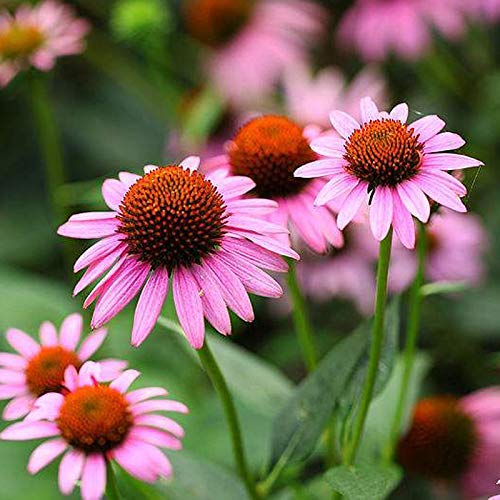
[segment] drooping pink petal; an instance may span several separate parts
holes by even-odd
[[[128,362],[123,360],[111,359],[103,359],[98,362],[101,369],[100,372],[100,381],[107,382],[115,379],[121,372],[127,368]]]
[[[329,158],[327,159],[322,159],[307,163],[298,168],[294,173],[294,177],[309,178],[313,178],[345,173],[344,166],[347,162],[342,158]]]
[[[71,351],[74,351],[80,339],[83,327],[83,319],[81,315],[77,313],[74,313],[65,318],[61,326],[60,333],[60,337],[59,341],[62,346]]]
[[[455,192],[438,181],[417,175],[414,180],[419,186],[429,197],[442,205],[457,211],[460,212],[466,212],[467,210],[465,206],[461,201],[459,197]]]
[[[331,159],[343,159],[345,151],[345,139],[338,137],[335,135],[329,135],[325,136],[322,136],[315,139],[311,142],[310,146],[312,150],[319,154],[327,157]]]
[[[120,181],[116,179],[106,179],[103,183],[101,190],[103,198],[106,203],[110,209],[116,212],[119,211],[120,204],[127,191],[127,186]]]
[[[343,111],[335,110],[330,113],[330,120],[333,126],[341,136],[347,139],[356,129],[360,128],[360,124],[351,116]]]
[[[321,206],[342,195],[351,191],[360,183],[360,180],[349,174],[345,173],[337,176],[328,181],[318,194],[314,202],[315,205]]]
[[[15,385],[21,385],[26,383],[26,375],[22,372],[14,370],[4,369],[0,369],[0,384]]]
[[[104,495],[106,487],[106,463],[104,457],[101,453],[94,453],[88,455],[83,466],[81,481],[81,492],[83,500],[94,500],[99,499]]]
[[[278,203],[273,200],[258,198],[245,198],[243,199],[235,199],[231,200],[226,203],[229,212],[236,211],[240,214],[250,216],[261,215],[265,215],[274,211],[278,208]]]
[[[144,401],[136,404],[131,407],[131,411],[134,416],[160,411],[176,412],[186,414],[189,412],[188,408],[182,403],[172,400],[163,400],[154,400]]]
[[[389,117],[392,119],[401,121],[402,123],[406,123],[408,117],[409,109],[407,104],[405,103],[401,103],[397,105],[391,110]]]
[[[125,395],[126,398],[129,403],[134,404],[154,397],[167,395],[167,391],[161,387],[149,387],[135,390],[130,392]]]
[[[78,387],[78,373],[75,367],[71,365],[66,368],[64,375],[64,385],[68,390],[72,392],[73,391]]]
[[[140,374],[140,372],[136,370],[128,369],[116,379],[110,383],[110,387],[116,389],[121,393],[125,393],[133,382],[135,381]]]
[[[467,193],[467,188],[457,179],[451,175],[444,171],[439,170],[435,169],[424,169],[420,171],[419,176],[426,178],[434,182],[439,183],[455,192],[458,196],[465,196]]]
[[[15,397],[22,396],[26,395],[27,391],[26,384],[20,385],[0,385],[0,401],[3,400],[10,399]]]
[[[451,153],[434,153],[430,154],[425,154],[422,161],[422,167],[443,170],[455,170],[483,166],[482,162],[469,156]]]
[[[182,444],[180,440],[170,434],[154,428],[134,426],[130,431],[130,438],[143,441],[153,445],[176,450],[182,449]]]
[[[337,217],[337,224],[339,229],[342,230],[351,222],[358,212],[363,201],[367,199],[367,183],[361,181],[346,197],[342,204]]]
[[[173,272],[173,293],[174,301],[179,321],[189,341],[194,348],[198,349],[203,346],[204,338],[204,320],[202,304],[199,287],[192,273],[187,269],[180,267]]]
[[[106,337],[108,332],[106,328],[102,328],[93,332],[87,336],[78,351],[78,356],[81,361],[85,361],[88,359],[97,351],[104,341]]]
[[[155,470],[151,466],[149,460],[137,460],[137,457],[141,457],[145,456],[145,449],[148,445],[139,441],[131,439],[127,439],[122,445],[112,451],[113,457],[120,466],[132,476],[142,481],[152,483],[157,480],[157,475]]]
[[[144,451],[146,456],[152,467],[154,468],[155,472],[159,477],[168,478],[172,475],[172,467],[167,457],[157,447],[152,445],[147,445],[145,442]]]
[[[60,491],[65,495],[69,495],[73,490],[77,482],[80,478],[82,472],[85,459],[85,455],[82,451],[71,449],[66,453],[62,459],[59,467],[58,482]]]
[[[365,97],[361,99],[360,104],[361,120],[363,124],[372,121],[379,119],[379,111],[374,101],[369,97]]]
[[[150,414],[146,414],[134,417],[134,423],[139,426],[155,427],[168,432],[180,438],[184,437],[184,430],[178,423],[171,419],[162,415]]]
[[[427,154],[436,152],[445,151],[461,148],[465,144],[465,140],[459,135],[455,133],[448,132],[444,132],[436,135],[427,141],[425,142],[423,151]]]
[[[375,190],[370,209],[370,225],[373,235],[378,241],[382,241],[387,235],[392,221],[393,211],[392,194],[390,188],[383,186],[379,186]]]
[[[5,407],[2,416],[3,419],[8,421],[12,420],[16,420],[21,418],[27,415],[32,409],[35,398],[29,394],[25,396],[19,396],[11,400]]]
[[[399,194],[396,190],[392,190],[393,198],[393,215],[392,224],[397,236],[406,248],[413,249],[415,245],[415,228],[411,214],[401,201]]]
[[[7,340],[12,347],[22,356],[27,359],[29,359],[37,355],[40,350],[40,346],[34,339],[24,332],[15,328],[11,328],[7,330],[6,335]]]
[[[34,475],[54,460],[66,450],[69,444],[65,440],[58,438],[45,442],[38,446],[32,453],[29,459],[28,466],[28,472]]]
[[[59,343],[57,330],[53,323],[48,321],[44,321],[40,327],[39,331],[41,343],[44,346],[55,346]]]
[[[94,385],[95,381],[100,381],[100,374],[101,368],[99,364],[95,362],[91,361],[86,361],[80,369],[78,373],[78,387]]]
[[[86,250],[77,260],[74,265],[74,272],[77,272],[97,261],[99,261],[115,250],[121,243],[124,237],[122,234],[115,234],[115,235],[107,237],[99,241]]]
[[[285,201],[289,214],[291,220],[297,231],[306,244],[317,253],[325,253],[327,249],[327,242],[325,237],[321,231],[321,227],[319,223],[319,212],[323,207],[315,207],[311,204],[310,208],[307,202],[312,200],[303,201],[303,197],[299,197]],[[314,210],[318,211],[318,215],[314,213]],[[311,223],[317,219],[318,223]]]
[[[147,337],[153,329],[161,312],[163,305],[168,293],[169,279],[169,273],[167,269],[159,266],[152,274],[143,289],[140,296],[135,310],[131,341],[132,345],[136,347],[140,345]]]
[[[275,236],[262,235],[252,231],[240,230],[228,232],[227,235],[230,236],[244,237],[252,242],[274,253],[292,258],[292,259],[299,260],[300,256],[286,244],[281,243]]]
[[[26,359],[16,354],[8,353],[0,353],[0,366],[16,370],[24,370],[28,363]]]
[[[418,135],[418,139],[421,144],[425,143],[429,139],[439,133],[445,126],[445,122],[436,115],[429,115],[421,118],[417,120],[409,125],[409,129],[413,129],[415,137]]]
[[[234,176],[230,177],[227,177],[218,181],[217,183],[217,187],[222,196],[227,200],[241,196],[249,191],[255,187],[255,182],[250,179],[251,178],[240,176]]]
[[[45,422],[41,421],[29,422],[23,421],[11,425],[5,429],[0,434],[0,439],[6,440],[19,441],[58,436],[60,432],[56,424],[52,422]]]
[[[190,156],[186,158],[178,165],[183,168],[194,171],[198,169],[200,164],[200,157],[196,156]]]
[[[53,421],[58,417],[60,409],[64,401],[64,395],[57,393],[48,393],[41,396],[35,401],[34,406],[37,412],[37,419],[43,419]],[[33,412],[27,417],[27,421],[29,419],[34,412]]]
[[[430,205],[428,200],[417,184],[411,180],[407,180],[397,185],[396,189],[402,202],[409,211],[412,214],[424,223],[428,221],[430,214]]]
[[[106,237],[115,234],[119,222],[115,212],[93,212],[95,213],[78,214],[73,216],[64,224],[59,227],[57,231],[58,235],[80,239],[90,239]]]
[[[128,172],[122,171],[123,172],[119,172],[119,177],[120,181],[126,185],[127,189],[127,190],[141,178],[139,175]]]
[[[288,233],[288,229],[286,227],[270,222],[250,216],[236,214],[228,217],[227,222],[227,226],[228,230],[241,229],[248,231],[253,231],[259,233],[261,232],[271,234],[277,234]]]

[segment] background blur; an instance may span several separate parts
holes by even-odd
[[[452,6],[443,16],[451,20],[453,8],[460,12],[463,25],[452,33],[426,18],[429,39],[406,52],[369,54],[343,39],[340,28],[353,4],[350,0],[314,2],[323,9],[320,28],[301,36],[300,56],[285,61],[258,96],[244,88],[250,80],[237,70],[221,80],[238,88],[230,102],[220,95],[221,75],[214,77],[207,67],[223,46],[253,16],[242,8],[237,24],[227,20],[227,31],[208,18],[192,19],[183,1],[153,0],[73,0],[68,3],[93,24],[85,54],[60,59],[49,77],[50,94],[62,136],[68,182],[57,194],[68,212],[105,209],[99,192],[102,179],[115,176],[120,169],[139,172],[144,164],[164,164],[182,159],[188,153],[215,154],[221,151],[221,136],[229,140],[235,123],[252,113],[273,110],[293,114],[286,97],[286,76],[296,62],[309,67],[312,73],[334,65],[350,81],[369,63],[385,91],[377,90],[389,106],[405,100],[413,111],[439,114],[447,121],[447,130],[456,131],[468,140],[464,152],[484,161],[486,168],[467,174],[468,208],[480,217],[489,238],[488,250],[480,257],[486,267],[482,281],[457,295],[429,297],[424,308],[421,347],[427,354],[430,364],[421,393],[462,394],[498,382],[500,363],[500,171],[497,167],[500,153],[500,52],[499,7],[482,8],[481,1],[445,1]],[[31,112],[29,75],[23,74],[0,92],[1,189],[0,204],[0,330],[15,326],[35,335],[41,322],[47,319],[59,323],[66,314],[81,310],[82,297],[72,298],[69,292],[74,280],[64,256],[46,194],[43,166]],[[192,412],[181,420],[187,431],[184,451],[171,454],[179,483],[187,476],[181,471],[198,466],[206,472],[206,481],[213,481],[211,497],[207,491],[191,491],[191,498],[225,498],[231,482],[223,470],[232,460],[221,411],[207,378],[171,332],[159,327],[139,351],[128,346],[132,311],[130,307],[108,326],[112,332],[98,356],[124,358],[144,373],[141,385],[166,385],[172,397],[186,403]],[[253,373],[231,363],[231,348],[226,354],[232,383],[244,388],[237,396],[252,464],[261,464],[266,454],[267,438],[280,393],[285,398],[291,383],[305,375],[287,307],[255,299],[256,321],[249,326],[236,321],[232,341],[256,353],[280,369],[284,376],[257,364]],[[58,498],[55,464],[33,479],[24,471],[31,443],[0,443],[0,499],[5,500]],[[312,318],[323,353],[363,319],[355,304],[343,298],[330,298],[319,303],[310,300]],[[404,498],[433,498],[427,484],[406,480],[395,495]],[[409,21],[387,13],[391,25],[379,28],[400,32],[415,26],[417,16]],[[175,487],[166,487],[162,494],[176,499],[183,496]],[[222,470],[203,469],[206,458],[218,463]],[[74,255],[80,254],[86,243],[75,243]],[[272,57],[270,46],[256,58]],[[407,4],[424,4],[426,0],[402,0]],[[20,2],[2,0],[0,4],[13,7]],[[0,350],[8,350],[5,340],[0,336]],[[212,21],[218,29],[211,33],[206,26]],[[377,0],[357,0],[360,7]],[[255,73],[266,70],[250,62]],[[366,282],[367,295],[372,285]]]

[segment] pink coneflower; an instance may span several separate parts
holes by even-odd
[[[84,43],[83,39],[89,30],[89,25],[86,20],[75,18],[72,8],[52,0],[47,0],[35,6],[31,6],[27,4],[21,5],[13,16],[4,10],[0,14],[0,86],[5,86],[22,70],[32,66],[41,71],[49,71],[54,65],[58,57],[81,53],[84,49]]]
[[[308,46],[322,33],[325,13],[319,6],[307,0],[186,0],[185,16],[187,28],[192,35],[212,50],[208,60],[208,72],[222,95],[234,103],[249,103],[266,94],[278,80],[285,68],[289,65],[306,59]]]
[[[438,481],[458,482],[464,498],[477,498],[486,496],[495,492],[495,485],[500,467],[500,448],[498,444],[498,430],[500,423],[500,388],[493,387],[478,391],[458,400],[454,398],[441,396],[429,398],[420,401],[415,408],[411,425],[405,436],[401,440],[398,447],[398,457],[403,466],[410,472]]]
[[[40,345],[29,335],[17,329],[12,328],[7,331],[6,336],[8,342],[19,354],[15,354],[4,352],[0,353],[0,400],[12,399],[5,408],[2,416],[6,420],[14,420],[23,417],[30,412],[36,399],[43,394],[61,391],[65,369],[71,365],[78,368],[96,352],[107,336],[107,329],[101,329],[90,334],[77,350],[83,327],[82,317],[78,314],[71,314],[63,321],[59,334],[51,322],[44,322],[40,328]],[[99,362],[103,379],[107,380],[115,377],[128,365],[124,361],[110,359]]]
[[[359,103],[361,98],[367,95],[371,96],[378,102],[383,104],[386,100],[386,85],[383,77],[376,68],[367,67],[361,71],[347,84],[345,77],[339,69],[334,67],[329,67],[322,69],[313,77],[309,68],[304,65],[295,65],[286,71],[283,79],[285,94],[285,110],[290,117],[303,127],[313,123],[324,129],[330,127],[329,116],[329,111],[333,109],[340,109],[359,119]]]
[[[240,176],[230,177],[220,170],[205,176],[197,171],[200,162],[198,157],[189,157],[178,166],[146,167],[144,176],[123,172],[115,179],[106,180],[103,185],[103,197],[112,211],[85,213],[72,216],[58,231],[60,235],[85,239],[103,238],[79,258],[75,265],[75,272],[87,267],[86,272],[76,286],[76,294],[109,270],[87,298],[84,308],[97,299],[91,325],[97,329],[115,316],[140,292],[140,297],[136,308],[131,343],[137,347],[147,337],[154,327],[168,292],[169,280],[172,284],[173,296],[180,323],[193,347],[202,348],[204,340],[204,316],[221,334],[230,335],[231,327],[227,306],[245,321],[253,321],[254,315],[247,292],[268,297],[281,297],[282,290],[278,283],[261,269],[284,272],[288,267],[279,254],[298,259],[297,254],[286,245],[277,241],[276,235],[287,231],[283,227],[267,222],[262,216],[276,209],[276,202],[259,198],[241,199],[242,195],[253,189],[256,185],[250,178]]]
[[[461,0],[357,0],[353,6],[346,12],[339,25],[338,38],[341,44],[354,47],[366,61],[382,61],[392,52],[404,59],[411,60],[419,58],[428,48],[432,39],[432,31],[437,30],[446,38],[454,40],[460,37],[465,31],[468,2]]]
[[[471,214],[465,215],[441,208],[438,213],[432,216],[426,229],[427,239],[427,254],[425,266],[425,273],[428,281],[463,282],[476,287],[484,277],[485,271],[484,254],[488,246],[488,236],[479,218]],[[395,244],[392,255],[390,273],[390,289],[397,291],[405,289],[411,282],[415,274],[417,264],[415,254]]]
[[[301,167],[294,173],[298,177],[311,178],[329,176],[329,180],[316,197],[315,204],[321,206],[345,195],[337,219],[337,225],[342,230],[354,218],[363,203],[367,201],[370,206],[370,224],[374,237],[380,241],[384,239],[392,225],[401,242],[408,248],[413,248],[415,243],[415,231],[412,215],[426,223],[430,215],[429,198],[444,206],[463,213],[467,210],[459,198],[466,194],[466,186],[444,171],[480,166],[482,162],[467,156],[442,152],[461,147],[465,142],[459,135],[448,132],[440,133],[446,123],[435,115],[424,116],[407,126],[408,107],[405,103],[397,105],[390,113],[378,111],[377,106],[368,96],[361,100],[361,123],[343,111],[333,111],[330,116],[332,125],[342,137],[328,136],[315,139],[311,145],[312,149],[326,158]]]
[[[268,215],[269,220],[283,226],[289,226],[292,233],[296,235],[317,253],[325,253],[330,245],[340,247],[343,243],[342,233],[337,229],[331,207],[313,207],[313,202],[317,195],[325,184],[325,180],[306,180],[294,178],[293,172],[300,166],[319,159],[309,144],[310,138],[318,136],[318,129],[314,126],[303,129],[291,120],[283,116],[273,115],[265,115],[253,119],[244,124],[227,146],[228,154],[214,159],[218,167],[225,168],[233,175],[242,175],[250,177],[256,184],[251,194],[275,200],[278,204],[278,210]],[[288,239],[285,234],[283,241]]]
[[[179,450],[182,446],[180,439],[184,434],[183,429],[174,420],[155,413],[167,411],[187,413],[188,409],[181,402],[165,399],[152,399],[168,393],[163,388],[152,387],[126,392],[140,373],[134,370],[127,370],[108,385],[101,384],[99,365],[87,361],[78,372],[72,365],[66,369],[64,377],[65,394],[48,393],[37,400],[35,409],[26,420],[7,427],[0,435],[0,439],[19,441],[44,438],[53,438],[37,447],[29,457],[28,472],[35,474],[65,452],[59,467],[59,489],[65,495],[72,493],[77,481],[81,480],[81,495],[86,500],[95,500],[103,497],[106,487],[106,463],[114,460],[131,475],[142,481],[153,483],[160,478],[169,478],[173,471],[170,462],[159,448]]]

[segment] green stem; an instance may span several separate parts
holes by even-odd
[[[251,498],[258,498],[253,480],[251,476],[245,456],[241,430],[233,400],[223,375],[208,345],[208,339],[205,337],[205,342],[203,347],[197,351],[201,362],[219,396],[222,404],[229,428],[232,442],[234,457],[239,474],[242,479]]]
[[[392,227],[387,236],[380,244],[376,291],[375,313],[373,321],[372,338],[370,350],[369,363],[361,397],[360,406],[354,422],[352,437],[343,458],[343,464],[349,466],[354,463],[359,447],[368,411],[372,398],[377,376],[384,338],[384,325],[387,291],[388,273],[391,253],[392,233]]]
[[[420,315],[422,299],[421,289],[424,281],[425,262],[427,246],[425,225],[419,221],[419,229],[417,243],[417,271],[410,291],[408,320],[405,347],[403,357],[403,373],[399,393],[398,401],[391,428],[389,437],[389,441],[384,452],[384,459],[388,464],[393,458],[394,451],[396,446],[407,401],[409,384],[414,364],[418,335],[420,324]]]
[[[114,471],[111,462],[107,460],[107,475],[106,490],[105,495],[108,500],[120,500],[120,494],[118,488]]]
[[[295,261],[289,259],[289,270],[287,274],[287,280],[288,288],[292,304],[292,311],[294,324],[298,339],[299,344],[301,348],[304,360],[308,371],[312,371],[317,366],[317,357],[316,350],[313,338],[313,333],[304,299],[301,292],[297,277]]]

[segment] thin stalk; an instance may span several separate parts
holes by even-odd
[[[304,299],[297,279],[296,266],[294,261],[289,259],[289,270],[287,274],[287,279],[288,289],[292,304],[292,312],[294,324],[299,344],[301,348],[304,360],[308,371],[312,371],[317,366],[317,356],[313,333]]]
[[[384,338],[384,324],[387,294],[387,286],[389,265],[390,261],[392,237],[392,227],[387,236],[380,244],[377,277],[375,310],[372,333],[372,340],[370,350],[369,363],[361,397],[360,406],[355,419],[353,427],[353,433],[343,458],[343,465],[351,466],[354,463],[359,447],[368,411],[372,398],[377,376]]]
[[[208,345],[207,338],[205,338],[205,342],[203,347],[197,351],[201,362],[220,398],[225,414],[231,437],[234,456],[239,475],[240,475],[251,498],[256,499],[258,498],[253,480],[250,473],[245,455],[242,434],[237,414],[232,397],[230,393],[223,375]]]
[[[114,471],[111,462],[108,460],[106,464],[107,468],[107,475],[106,490],[105,495],[108,500],[120,500],[120,494],[118,488]]]
[[[409,384],[414,364],[420,321],[421,306],[423,297],[421,293],[421,289],[424,281],[425,263],[427,249],[426,232],[425,225],[419,221],[419,228],[417,242],[417,271],[410,291],[407,330],[403,359],[403,372],[397,405],[390,431],[389,441],[384,451],[383,458],[388,464],[393,458],[394,452],[401,426],[401,422],[403,417],[407,401]]]

